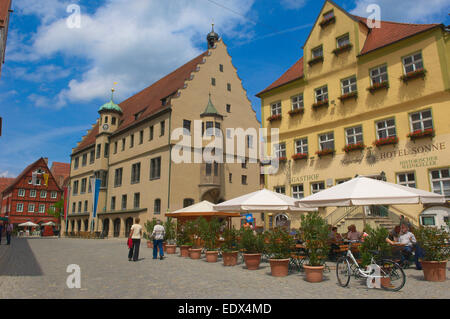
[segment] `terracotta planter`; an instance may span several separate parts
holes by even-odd
[[[192,247],[187,245],[183,245],[181,246],[180,247],[180,256],[183,257],[189,257],[189,249]]]
[[[386,278],[380,278],[380,283],[382,287],[389,287],[391,284],[390,278],[388,277]]]
[[[176,245],[173,245],[167,244],[165,249],[163,250],[168,254],[175,254],[176,252]]]
[[[421,263],[424,275],[424,279],[427,281],[437,282],[441,282],[446,281],[446,267],[447,261],[421,261]]]
[[[149,248],[153,248],[153,241],[151,241],[147,240],[147,247]]]
[[[269,259],[270,264],[271,268],[271,275],[277,277],[283,277],[288,275],[289,258],[287,259]]]
[[[189,255],[191,259],[200,259],[201,257],[201,253],[202,249],[200,248],[196,249],[190,248],[189,251]]]
[[[261,254],[243,254],[244,258],[245,264],[248,270],[255,270],[259,269],[259,267],[261,259]]]
[[[324,266],[311,266],[305,265],[302,267],[304,267],[307,281],[313,283],[321,282],[323,279],[323,274]]]
[[[217,262],[218,258],[218,251],[208,251],[205,253],[206,257],[206,261],[209,262]]]
[[[237,251],[235,252],[223,252],[222,254],[223,262],[224,266],[235,266],[237,263],[238,253]]]

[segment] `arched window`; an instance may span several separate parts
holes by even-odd
[[[183,208],[190,206],[194,204],[194,199],[190,198],[185,198],[183,201]]]
[[[161,212],[161,201],[160,199],[156,199],[154,202],[154,214],[160,214]]]
[[[288,229],[289,229],[290,223],[290,221],[287,215],[285,214],[280,214],[275,217],[275,226],[278,227],[282,227]]]

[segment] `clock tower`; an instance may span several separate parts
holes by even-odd
[[[113,98],[114,89],[111,89],[112,93],[111,94],[111,100],[100,107],[98,111],[100,115],[99,124],[99,133],[112,133],[117,129],[119,124],[119,120],[123,113],[123,112],[119,105],[114,103]]]

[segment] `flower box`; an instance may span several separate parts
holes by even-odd
[[[293,109],[288,112],[288,114],[292,116],[298,114],[302,114],[304,113],[304,109],[303,107],[301,108]]]
[[[272,122],[272,121],[281,120],[282,117],[281,114],[274,114],[276,115],[272,115],[266,119],[269,121]]]
[[[420,77],[424,78],[427,71],[424,69],[418,69],[418,70],[411,72],[410,72],[406,74],[401,76],[400,79],[401,80],[404,82],[408,82],[408,80],[415,79]]]
[[[375,83],[371,86],[367,88],[368,91],[373,94],[376,91],[385,88],[389,88],[389,82],[387,81],[386,81],[379,83]]]
[[[334,154],[335,150],[333,149],[325,149],[323,150],[317,151],[316,154],[320,157],[325,156],[330,154]]]
[[[298,153],[293,155],[292,154],[292,159],[295,160],[307,159],[308,157],[308,153]]]
[[[349,92],[351,93],[344,94],[337,98],[341,101],[342,102],[348,99],[355,98],[355,100],[358,96],[358,95],[357,91],[353,91],[355,92]]]
[[[417,130],[406,135],[408,137],[414,140],[415,139],[425,137],[434,137],[435,133],[434,129],[430,128],[432,129],[418,130]]]
[[[366,147],[363,143],[359,142],[359,143],[352,144],[348,144],[342,149],[347,153],[356,150],[362,150]]]
[[[308,61],[308,64],[311,66],[320,62],[323,62],[324,61],[324,57],[323,56],[319,56],[317,57],[312,59]]]
[[[312,107],[315,109],[325,105],[328,106],[329,104],[328,100],[322,100],[324,101],[319,101],[313,104]]]
[[[286,162],[287,161],[287,157],[279,157],[278,160],[280,162]]]
[[[350,43],[347,44],[337,48],[332,51],[336,56],[343,52],[351,50],[351,48],[354,46]]]
[[[330,24],[335,23],[336,19],[335,15],[334,17],[333,15],[332,17],[325,19],[322,20],[319,24],[321,28],[323,28]]]
[[[386,137],[388,138],[383,138],[376,140],[373,144],[378,147],[379,146],[393,144],[397,144],[398,142],[398,138],[396,137]]]

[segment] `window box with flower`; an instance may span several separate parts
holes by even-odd
[[[320,150],[315,153],[320,157],[336,153],[334,149],[322,149],[324,150]]]
[[[308,61],[309,66],[311,66],[315,64],[320,63],[324,61],[324,57],[322,56],[318,56],[314,58],[312,58],[312,59]]]
[[[343,149],[346,153],[357,150],[363,150],[366,146],[361,142],[357,142],[359,143],[349,144],[345,145],[345,147]]]
[[[337,56],[341,53],[347,51],[352,50],[350,49],[354,46],[350,43],[343,45],[333,50],[332,52]]]
[[[287,161],[287,157],[281,156],[283,157],[279,157],[278,160],[280,162],[286,162]]]
[[[274,121],[281,120],[282,117],[281,114],[274,114],[267,118],[268,121],[270,122]]]
[[[298,153],[293,155],[292,154],[292,159],[295,160],[307,159],[308,157],[308,153]]]
[[[422,79],[424,78],[427,71],[426,70],[422,68],[405,74],[400,77],[400,81],[401,80],[406,83],[407,82],[410,80],[415,79],[421,77]]]
[[[354,98],[356,99],[358,96],[358,92],[356,91],[352,91],[354,92],[351,92],[344,94],[337,98],[341,101],[344,102],[344,101],[349,99]]]
[[[326,100],[318,101],[312,105],[313,109],[316,109],[322,106],[328,106],[329,104],[329,102],[327,98]]]
[[[327,18],[324,18],[319,24],[321,28],[323,28],[333,23],[335,23],[336,19],[336,18],[334,15]]]
[[[304,112],[304,108],[302,107],[300,108],[293,109],[289,111],[288,110],[288,114],[291,116],[293,116],[299,114],[303,114]]]
[[[397,144],[398,142],[398,138],[395,136],[390,136],[392,137],[381,138],[376,140],[373,144],[378,147],[380,146],[393,144]]]
[[[429,137],[433,137],[435,136],[435,132],[434,129],[430,128],[431,129],[418,130],[411,132],[406,136],[410,138],[413,140],[418,138]]]
[[[377,91],[384,88],[387,89],[389,88],[389,82],[387,81],[382,81],[384,82],[375,83],[371,84],[373,85],[367,88],[367,90],[372,94]]]

